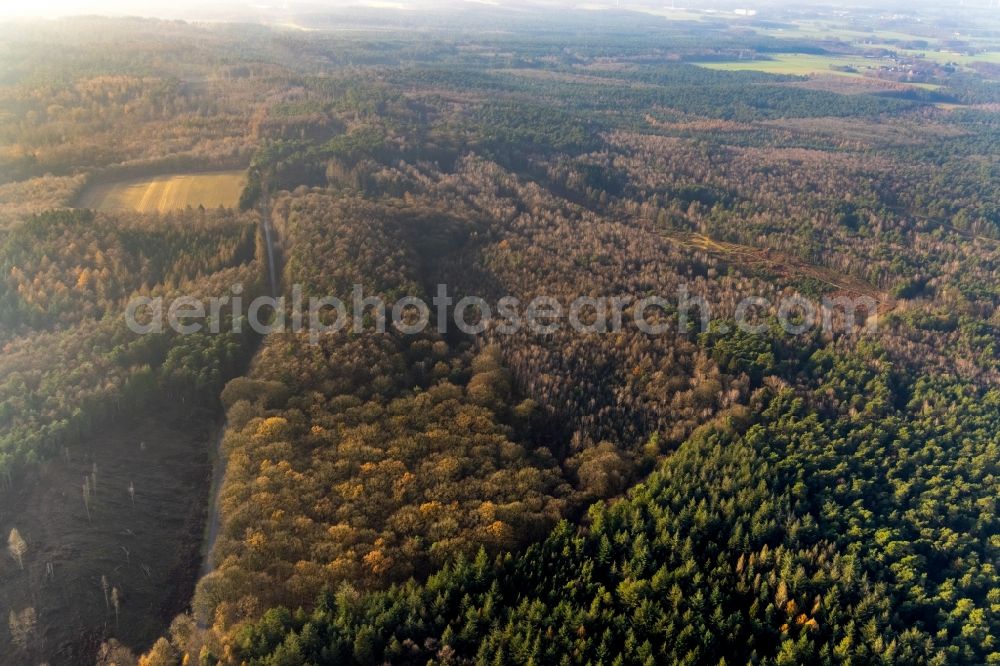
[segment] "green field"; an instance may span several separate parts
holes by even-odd
[[[993,40],[967,36],[963,37],[970,45],[987,50],[974,55],[968,55],[945,50],[939,37],[886,30],[865,31],[848,28],[836,22],[818,21],[803,21],[794,29],[754,28],[759,34],[786,39],[806,39],[839,40],[859,48],[868,49],[881,48],[894,51],[901,55],[923,57],[930,61],[941,63],[954,63],[965,66],[977,62],[1000,63],[1000,51],[994,50],[997,43]],[[920,49],[904,48],[899,43],[910,43],[923,40],[928,43],[927,48]]]
[[[851,43],[863,43],[875,40],[892,40],[911,41],[918,40],[935,41],[929,37],[894,31],[883,30],[873,31],[854,30],[831,23],[816,22],[812,23],[807,22],[800,25],[795,29],[787,29],[755,28],[756,32],[774,37],[828,40],[840,40]]]
[[[801,54],[778,54],[768,59],[763,59],[697,63],[701,66],[709,69],[739,71],[759,71],[769,73],[807,76],[814,74],[834,74],[857,77],[864,76],[866,71],[875,69],[882,65],[893,65],[892,61],[885,59],[876,59],[851,56],[836,56]],[[858,72],[848,72],[832,69],[835,67],[854,67]]]
[[[959,54],[947,52],[927,52],[924,57],[942,62],[953,62],[967,66],[976,62],[982,62],[996,64],[1000,64],[1000,52],[996,51],[988,51],[972,55]]]
[[[161,212],[199,205],[208,208],[236,206],[246,181],[245,171],[231,171],[208,172],[193,174],[176,174],[96,185],[86,190],[81,198],[80,207],[102,210],[132,210],[140,212]]]

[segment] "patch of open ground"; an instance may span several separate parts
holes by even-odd
[[[685,247],[721,256],[739,265],[760,267],[772,274],[794,280],[805,278],[824,284],[830,289],[832,296],[845,295],[853,297],[863,296],[872,298],[877,304],[878,314],[883,315],[895,309],[895,301],[889,295],[864,281],[822,266],[817,266],[766,248],[764,249],[722,241],[718,241],[699,233],[671,233],[665,235],[670,239]]]
[[[854,77],[864,76],[867,70],[875,69],[882,65],[891,66],[895,64],[892,60],[857,56],[821,55],[785,53],[774,55],[766,59],[750,59],[727,61],[694,63],[706,68],[735,71],[759,71],[767,73],[805,76],[819,74],[833,74]],[[858,71],[846,71],[834,68],[852,68]]]
[[[15,482],[14,489],[0,494],[0,530],[4,543],[12,528],[17,528],[27,543],[23,571],[5,551],[0,558],[0,666],[46,663],[55,666],[92,664],[100,640],[113,636],[132,648],[145,649],[164,632],[171,619],[189,603],[199,568],[211,471],[210,452],[217,416],[206,411],[175,406],[156,415],[111,425],[59,458],[36,466]],[[11,610],[19,613],[33,607],[38,621],[26,650],[13,647],[7,620]],[[84,480],[93,476],[96,464],[96,489],[88,503],[84,503]],[[120,606],[117,618],[110,592],[119,590]],[[107,601],[101,577],[108,581]]]
[[[79,207],[101,210],[133,210],[139,212],[164,212],[181,208],[202,206],[208,208],[236,206],[246,182],[246,173],[241,170],[169,175],[100,184],[87,188],[79,202]]]

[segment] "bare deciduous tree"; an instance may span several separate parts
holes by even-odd
[[[32,607],[28,607],[19,613],[15,613],[12,609],[9,615],[9,627],[13,642],[23,650],[27,650],[30,644],[32,635],[34,633],[37,621],[36,610]]]
[[[24,570],[23,558],[27,550],[27,544],[16,528],[12,528],[8,540],[8,551],[18,564],[20,569]]]
[[[114,639],[111,639],[102,645],[97,656],[97,666],[136,666],[137,660],[134,654],[127,648]]]

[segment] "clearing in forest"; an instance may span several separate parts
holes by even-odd
[[[882,66],[895,66],[895,62],[885,58],[867,58],[859,56],[822,55],[782,53],[762,59],[747,59],[728,61],[699,62],[694,64],[710,69],[737,71],[757,71],[774,74],[807,76],[817,74],[838,74],[846,76],[864,76]]]
[[[244,170],[169,175],[100,184],[88,188],[81,197],[80,207],[102,210],[133,210],[139,212],[164,212],[189,206],[196,207],[214,208],[219,206],[232,207],[236,205],[247,179]]]
[[[774,250],[716,240],[699,233],[664,233],[665,237],[687,248],[699,250],[727,258],[731,261],[748,266],[761,266],[776,275],[788,279],[809,278],[825,285],[831,289],[830,296],[842,294],[855,297],[864,296],[872,298],[876,302],[879,316],[887,314],[895,308],[895,302],[888,294],[862,280],[826,267],[810,264],[796,258],[780,254]]]

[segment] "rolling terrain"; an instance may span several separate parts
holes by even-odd
[[[287,666],[342,664],[1000,665],[1000,221],[1000,96],[996,15],[965,5],[947,8],[777,7],[751,11],[473,6],[453,10],[257,8],[281,25],[88,17],[0,26],[0,536],[0,665]],[[359,305],[354,330],[308,330],[333,321],[335,306],[300,318],[298,304],[367,296],[418,320],[402,299],[432,300],[443,284],[452,298],[420,331],[381,322],[377,304]],[[170,305],[180,296],[223,304],[205,317],[220,330],[135,332],[124,318],[137,297]],[[262,295],[287,299],[262,308],[274,331],[254,332],[245,306]],[[551,329],[522,325],[539,302],[561,311]],[[520,325],[509,325],[500,299],[514,299]],[[470,305],[456,324],[463,297],[481,297],[493,310]],[[841,298],[844,312],[812,311]],[[605,305],[621,319],[602,328]]]

